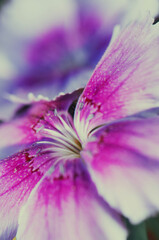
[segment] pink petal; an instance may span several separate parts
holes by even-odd
[[[82,155],[87,164],[93,179],[97,186],[99,192],[109,203],[112,207],[118,210],[127,217],[134,223],[138,223],[150,215],[156,213],[159,209],[159,186],[158,188],[159,175],[159,117],[148,118],[139,118],[126,120],[103,127],[94,134],[95,139],[90,140],[83,151]]]
[[[16,114],[14,118],[8,122],[0,124],[0,140],[1,138],[0,147],[0,157],[1,159],[21,150],[29,144],[41,139],[41,135],[38,130],[43,126],[47,127],[49,119],[48,115],[51,114],[53,115],[53,111],[56,109],[58,111],[68,111],[69,108],[74,101],[77,100],[83,89],[79,89],[70,94],[62,95],[58,97],[54,100],[47,101],[43,100],[38,101],[26,106],[22,106]]]
[[[84,239],[91,240],[96,240],[98,239],[103,240],[107,239],[112,240],[120,240],[126,239],[126,232],[123,227],[119,216],[98,196],[95,188],[88,175],[76,159],[69,167],[65,168],[65,173],[60,173],[58,169],[53,172],[50,171],[40,183],[30,197],[26,204],[22,209],[20,214],[18,231],[17,235],[17,239],[32,239],[47,240],[54,239],[67,240],[65,239],[74,240]]]
[[[16,234],[17,226],[17,222],[20,208],[24,203],[30,194],[32,190],[37,183],[45,173],[49,167],[53,164],[51,160],[45,153],[41,154],[41,149],[37,146],[16,154],[12,156],[7,159],[0,161],[0,210],[1,208],[0,215],[0,239],[9,240],[13,238]]]
[[[84,130],[87,134],[94,128],[106,122],[108,122],[154,107],[159,106],[159,96],[158,92],[159,82],[159,54],[158,56],[159,48],[159,33],[158,24],[152,26],[152,20],[148,15],[146,19],[139,20],[130,24],[126,27],[120,33],[108,48],[97,66],[79,101],[76,109],[75,120],[75,124],[78,129],[84,128]]]
[[[56,160],[52,153],[52,146],[48,145],[46,138],[41,132],[41,128],[48,129],[53,129],[55,122],[60,121],[55,113],[63,112],[67,111],[73,114],[71,106],[74,108],[74,102],[81,93],[81,90],[77,90],[71,94],[62,95],[51,101],[41,101],[33,103],[30,107],[22,116],[17,114],[14,119],[7,124],[2,124],[1,134],[3,133],[6,138],[5,142],[2,141],[1,145],[2,149],[6,146],[6,153],[8,154],[12,151],[11,146],[14,145],[18,148],[23,148],[28,145],[28,148],[3,160],[0,161],[0,224],[0,239],[8,240],[12,239],[15,235],[17,227],[17,221],[19,210],[26,200],[34,187]],[[7,129],[7,125],[11,127]]]

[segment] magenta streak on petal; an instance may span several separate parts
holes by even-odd
[[[42,177],[48,169],[53,164],[52,159],[49,159],[49,155],[44,154],[40,154],[39,147],[36,146],[29,150],[26,150],[20,153],[14,155],[5,160],[1,160],[0,165],[0,206],[1,210],[0,215],[0,223],[1,221],[0,230],[0,234],[1,232],[0,239],[4,234],[4,239],[12,239],[15,235],[17,227],[17,223],[19,211],[21,207],[27,199],[30,194],[32,190]]]
[[[24,143],[28,148],[7,158],[0,161],[0,206],[1,210],[0,215],[0,223],[1,221],[0,230],[1,235],[0,239],[7,240],[12,239],[15,235],[17,228],[17,220],[20,209],[27,199],[34,187],[45,174],[49,168],[53,166],[57,159],[53,157],[51,149],[48,148],[50,144],[41,144],[38,142],[46,140],[44,135],[40,133],[43,128],[53,129],[55,122],[57,123],[58,119],[56,115],[56,111],[62,113],[68,110],[73,101],[76,101],[82,90],[81,89],[72,93],[57,97],[55,101],[41,101],[33,103],[27,111],[23,116],[16,115],[13,121],[9,122],[10,126],[14,121],[14,127],[8,136],[11,138],[15,138],[16,127],[20,129],[21,128],[24,133],[22,139],[18,139],[16,143],[20,144]],[[11,140],[7,145],[8,149],[13,144]],[[34,132],[28,140],[27,136]]]
[[[147,19],[143,19],[142,21],[136,22],[129,25],[123,30],[109,47],[98,64],[79,101],[76,110],[75,119],[75,123],[80,129],[80,122],[83,122],[83,125],[87,125],[87,121],[89,123],[86,130],[87,134],[94,128],[100,125],[138,112],[159,105],[158,100],[158,93],[157,89],[159,83],[158,79],[159,69],[158,61],[159,63],[158,54],[159,42],[158,25],[152,25],[152,20],[148,15]],[[87,120],[90,113],[94,116],[91,120]],[[83,106],[81,109],[81,103]]]
[[[126,238],[126,233],[121,223],[120,217],[97,195],[97,192],[90,178],[78,159],[74,159],[74,161],[68,162],[64,167],[66,172],[61,173],[57,167],[54,172],[49,172],[41,181],[32,193],[26,204],[22,209],[20,214],[18,231],[17,235],[17,239],[37,238],[41,240],[59,239],[63,240],[67,239],[72,240],[76,239],[78,240],[83,239],[94,240],[98,239],[103,240],[107,239],[112,240],[121,240]]]
[[[93,179],[97,186],[99,192],[109,204],[118,210],[125,216],[129,218],[133,223],[137,223],[158,211],[159,205],[158,199],[159,197],[158,183],[159,161],[159,116],[153,117],[154,116],[147,118],[132,118],[100,128],[92,135],[97,138],[87,143],[82,153],[83,158],[87,164]]]

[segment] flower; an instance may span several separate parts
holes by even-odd
[[[95,69],[93,74],[84,90],[80,89],[70,94],[62,95],[53,100],[41,100],[21,108],[15,117],[11,122],[1,124],[0,128],[1,148],[3,144],[1,153],[5,156],[9,152],[10,156],[1,160],[0,167],[0,224],[1,239],[11,239],[15,237],[19,239],[67,239],[71,240],[80,239],[121,240],[126,239],[127,234],[126,229],[122,221],[121,215],[128,218],[132,223],[137,223],[154,214],[159,210],[158,167],[159,152],[158,147],[159,140],[158,136],[159,122],[158,109],[151,109],[159,106],[158,96],[159,70],[158,52],[159,42],[158,24],[152,26],[152,20],[149,15],[145,19],[141,19],[130,24],[122,30],[113,40]]]
[[[112,1],[98,1],[98,5],[95,1],[87,1],[87,5],[84,1],[76,0],[62,0],[61,4],[57,1],[33,1],[22,1],[16,0],[5,6],[1,14],[1,23],[0,27],[2,40],[1,41],[1,52],[5,54],[9,59],[13,59],[12,64],[15,69],[15,73],[11,76],[6,78],[14,78],[13,83],[14,87],[10,85],[10,92],[15,93],[15,82],[16,84],[16,90],[24,87],[30,91],[38,92],[39,85],[41,86],[40,91],[47,86],[53,84],[55,89],[55,97],[59,91],[63,91],[65,85],[81,70],[90,70],[92,66],[94,67],[108,44],[111,37],[112,31],[115,24],[121,22],[122,14],[125,10],[125,6],[122,2],[113,6]],[[76,80],[76,85],[79,83]]]
[[[107,47],[112,34],[113,28],[116,24],[122,23],[124,18],[128,22],[128,17],[131,16],[139,10],[147,8],[155,15],[156,5],[157,0],[147,0],[143,5],[142,0],[137,0],[132,3],[127,0],[116,1],[114,0],[87,1],[79,0],[62,0],[62,2],[49,0],[39,0],[41,1],[31,0],[26,1],[19,0],[15,0],[7,3],[3,8],[0,17],[0,31],[1,35],[0,44],[0,59],[1,65],[0,72],[1,96],[0,100],[1,106],[0,113],[0,117],[4,119],[8,118],[8,112],[12,112],[6,110],[11,104],[3,99],[6,92],[20,97],[27,96],[28,92],[32,92],[36,95],[41,94],[46,95],[52,98],[62,91],[66,93],[74,90],[80,87],[84,87],[98,61]],[[142,9],[140,6],[142,2]]]

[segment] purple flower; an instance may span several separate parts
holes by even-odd
[[[159,118],[156,111],[150,109],[159,106],[158,95],[159,73],[159,40],[158,25],[152,25],[152,19],[148,16],[143,20],[139,20],[125,27],[110,45],[95,69],[84,91],[80,89],[70,94],[62,95],[51,101],[42,100],[23,107],[11,122],[1,124],[0,128],[1,148],[3,144],[1,153],[5,155],[9,152],[10,156],[0,161],[0,224],[1,239],[11,239],[16,235],[16,239],[67,239],[71,240],[80,239],[121,240],[126,239],[127,233],[120,215],[126,216],[132,223],[138,223],[147,217],[156,213],[159,208],[158,170],[159,166],[158,134],[159,124]]]
[[[109,1],[90,1],[72,0],[62,0],[62,2],[46,0],[37,1],[33,0],[23,1],[16,0],[5,6],[2,13],[0,29],[1,33],[1,47],[3,52],[12,60],[12,64],[15,68],[15,74],[11,77],[14,78],[13,85],[10,85],[10,92],[15,93],[15,86],[13,86],[16,82],[16,91],[24,87],[29,91],[37,92],[42,91],[42,87],[46,88],[52,84],[56,90],[52,91],[51,97],[60,91],[66,88],[68,82],[77,74],[82,70],[88,70],[95,66],[106,47],[111,37],[112,31],[115,24],[121,22],[122,14],[125,10],[126,4],[119,3],[116,7]],[[76,80],[76,85],[79,84]]]

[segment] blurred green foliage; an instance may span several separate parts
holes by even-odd
[[[153,217],[148,219],[137,225],[133,225],[127,220],[125,220],[128,228],[129,230],[129,235],[127,239],[128,240],[159,240],[159,215],[155,216],[157,217]]]
[[[8,3],[8,2],[12,0],[0,0],[0,11],[1,9],[2,8],[4,4]]]

